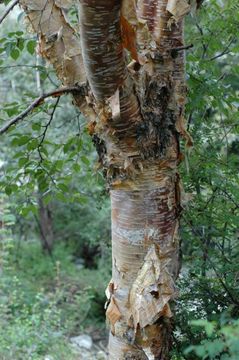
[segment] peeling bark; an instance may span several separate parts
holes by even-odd
[[[178,214],[179,206],[177,188],[178,176],[176,168],[177,164],[177,145],[171,144],[170,151],[174,148],[172,153],[168,154],[168,162],[161,160],[152,163],[152,159],[133,183],[125,184],[124,190],[115,188],[111,191],[112,209],[113,272],[112,281],[114,285],[113,290],[114,301],[122,317],[114,325],[114,333],[117,340],[111,337],[113,344],[122,341],[133,345],[129,352],[134,353],[134,346],[137,345],[135,351],[139,353],[139,346],[143,357],[143,349],[148,348],[156,359],[167,359],[172,329],[171,320],[172,314],[170,310],[169,301],[174,299],[176,292],[174,282],[179,272],[179,243],[177,234],[178,226]],[[109,358],[125,359],[129,350],[124,355],[123,351],[121,357],[115,357],[115,353]],[[134,358],[138,359],[136,353]]]
[[[181,158],[179,143],[179,134],[185,137],[190,146],[191,140],[184,127],[183,119],[186,91],[184,76],[184,52],[174,53],[173,49],[183,45],[183,22],[181,17],[174,17],[166,9],[168,1],[146,1],[139,1],[136,12],[139,22],[135,27],[135,16],[131,16],[127,19],[135,28],[140,65],[129,69],[134,84],[133,91],[139,105],[140,115],[131,126],[130,130],[125,132],[122,138],[110,140],[117,152],[117,165],[118,174],[114,174],[116,180],[111,182],[112,220],[112,254],[113,272],[112,277],[113,291],[110,299],[110,306],[113,300],[119,314],[121,314],[111,328],[113,336],[109,338],[110,359],[138,359],[151,358],[164,360],[168,359],[172,343],[171,335],[172,327],[170,304],[177,294],[175,283],[180,268],[178,229],[181,209],[180,200],[180,181],[177,168]],[[125,155],[134,154],[123,161],[122,148]],[[132,9],[133,1],[125,1]],[[105,140],[106,148],[109,142],[106,136]],[[117,126],[122,125],[119,119]],[[147,42],[150,37],[151,43]]]
[[[84,96],[74,95],[76,104],[89,120],[88,128],[99,154],[99,160],[111,191],[112,215],[112,260],[113,266],[112,279],[107,290],[108,306],[106,313],[111,329],[109,344],[109,358],[113,360],[134,359],[153,359],[168,360],[171,347],[172,319],[171,303],[177,295],[175,283],[180,268],[178,231],[181,208],[181,186],[177,167],[182,158],[179,143],[180,134],[185,138],[188,146],[192,146],[192,141],[184,126],[184,111],[186,91],[184,76],[184,51],[179,49],[183,47],[183,18],[190,8],[186,0],[79,0],[80,28],[80,39],[65,18],[61,1],[45,0],[20,0],[34,29],[40,36],[40,51],[53,65],[64,84],[71,85],[89,81]]]
[[[28,20],[33,30],[38,33],[40,37],[39,48],[39,53],[52,63],[59,77],[65,85],[75,85],[86,80],[82,61],[81,52],[79,44],[79,40],[75,31],[66,20],[63,9],[60,1],[56,2],[52,0],[40,0],[36,1],[20,0],[20,4],[26,12]]]
[[[87,80],[84,68],[79,40],[79,36],[66,19],[65,14],[65,7],[69,5],[71,1],[62,0],[57,1],[51,0],[19,0],[19,4],[24,10],[26,14],[26,21],[29,26],[29,30],[37,33],[39,37],[38,50],[39,54],[50,62],[53,66],[59,78],[65,86],[72,86],[85,84]],[[85,94],[73,93],[75,103],[86,117],[92,121],[94,121],[96,116],[88,98],[85,97],[89,90],[86,85]]]

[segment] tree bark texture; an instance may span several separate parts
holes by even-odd
[[[192,142],[184,127],[184,111],[186,91],[184,76],[183,17],[191,9],[186,0],[78,0],[80,25],[80,36],[65,19],[64,10],[70,0],[20,0],[34,31],[40,34],[39,52],[52,63],[59,77],[65,85],[85,84],[85,93],[73,93],[75,103],[89,120],[89,130],[99,155],[99,160],[110,189],[112,208],[112,279],[107,289],[108,303],[106,314],[110,325],[109,360],[136,359],[155,359],[166,360],[170,358],[172,326],[172,317],[171,304],[176,295],[175,281],[179,271],[179,244],[178,231],[181,208],[181,185],[177,167],[183,157],[180,152],[179,139],[181,134],[185,139],[188,147]]]

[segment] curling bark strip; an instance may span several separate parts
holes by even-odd
[[[34,31],[38,33],[40,38],[39,45],[39,50],[40,54],[53,64],[58,76],[65,85],[75,85],[79,83],[85,82],[86,78],[84,73],[84,69],[82,61],[81,50],[79,44],[79,40],[74,30],[67,21],[64,14],[64,10],[53,0],[40,0],[36,1],[20,0],[20,4],[26,12],[28,21],[29,21]]]
[[[19,3],[26,13],[26,21],[31,30],[38,34],[38,51],[42,57],[46,58],[53,66],[59,78],[65,86],[72,86],[85,84],[86,78],[81,52],[78,35],[68,22],[65,16],[65,11],[63,5],[70,2],[70,0],[55,1],[51,0],[20,0]],[[76,105],[81,108],[82,113],[93,122],[96,116],[91,106],[89,106],[84,94],[75,92],[73,95]]]

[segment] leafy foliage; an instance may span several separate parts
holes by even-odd
[[[194,320],[191,325],[204,329],[206,334],[208,338],[203,340],[200,345],[192,345],[186,349],[185,354],[189,354],[193,352],[201,358],[206,359],[217,359],[219,358],[223,360],[227,359],[236,360],[238,356],[239,348],[238,338],[239,336],[239,320],[232,320],[230,316],[228,318],[228,314],[224,314],[221,318],[218,324],[214,322],[210,322],[206,320]]]
[[[75,359],[80,355],[75,354],[69,340],[70,336],[77,335],[85,327],[94,322],[96,328],[101,326],[104,318],[104,285],[108,278],[110,267],[99,270],[88,270],[83,268],[79,269],[72,253],[72,249],[63,245],[57,245],[52,258],[47,257],[41,253],[39,244],[33,241],[21,244],[15,241],[11,233],[11,228],[15,223],[14,218],[9,211],[1,206],[1,219],[6,223],[1,231],[1,244],[5,244],[0,248],[1,268],[2,275],[0,279],[0,357],[7,360],[14,359],[43,359],[44,355],[53,356],[57,355],[57,359]]]
[[[230,339],[224,336],[224,326],[238,342],[238,300],[239,291],[237,275],[238,252],[238,176],[238,107],[238,43],[235,37],[235,27],[239,21],[236,1],[212,1],[205,3],[198,15],[188,20],[186,32],[189,41],[194,44],[193,50],[189,52],[187,66],[189,95],[187,107],[188,127],[194,140],[194,147],[190,154],[186,154],[186,165],[183,170],[183,180],[186,194],[185,201],[192,199],[187,204],[181,221],[183,266],[178,284],[181,292],[176,305],[177,320],[175,334],[176,354],[184,359],[235,359],[235,353],[229,345]]]

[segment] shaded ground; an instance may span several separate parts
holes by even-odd
[[[88,329],[89,332],[87,334],[83,334],[79,336],[71,338],[70,340],[73,348],[78,360],[107,360],[107,331],[101,330]]]

